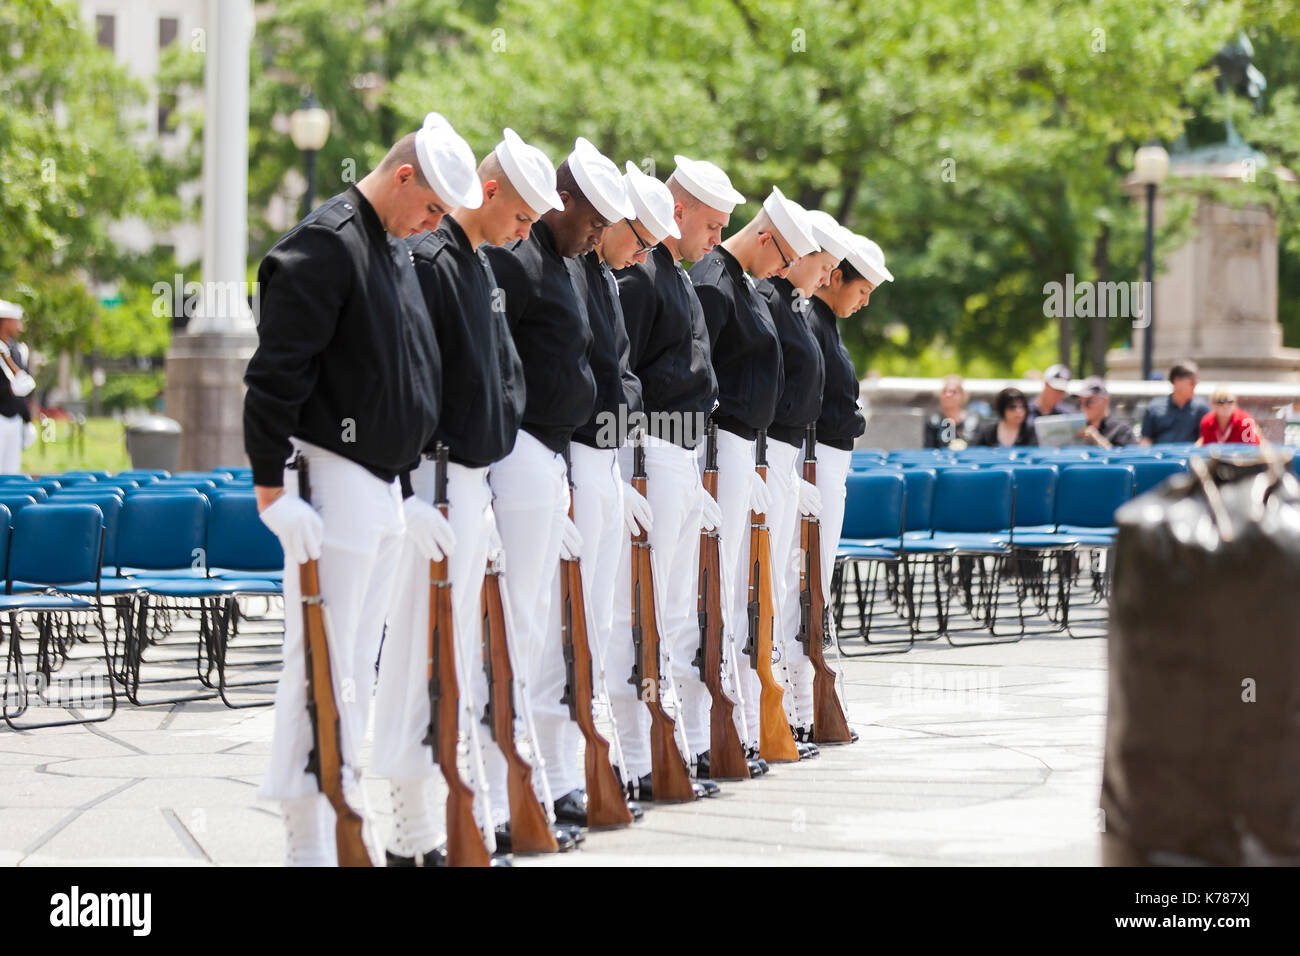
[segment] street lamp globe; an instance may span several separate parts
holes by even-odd
[[[295,147],[304,152],[316,152],[324,147],[330,131],[330,115],[309,93],[299,109],[294,111],[289,117],[290,135]]]
[[[1134,177],[1137,182],[1144,184],[1158,185],[1166,177],[1170,162],[1168,153],[1159,143],[1150,143],[1137,149],[1134,155]]]

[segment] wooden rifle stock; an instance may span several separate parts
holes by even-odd
[[[749,557],[750,579],[749,647],[752,651],[751,659],[758,672],[761,688],[759,704],[760,724],[759,753],[768,762],[789,762],[799,760],[799,755],[782,702],[784,691],[772,672],[774,617],[770,532],[765,515],[751,511],[751,528]],[[756,443],[756,472],[766,481],[766,433],[760,429]]]
[[[512,852],[523,854],[558,852],[558,845],[546,813],[537,796],[532,783],[533,767],[517,750],[514,737],[515,715],[513,696],[514,679],[506,635],[499,570],[493,566],[485,575],[481,596],[485,650],[489,689],[489,728],[506,761]]]
[[[303,633],[307,688],[307,705],[313,738],[313,746],[308,758],[307,770],[313,774],[336,815],[335,833],[338,864],[345,867],[368,867],[374,866],[364,841],[362,818],[347,802],[343,791],[341,721],[335,697],[324,604],[320,592],[318,560],[309,559],[298,567],[303,617]],[[307,459],[299,453],[292,464],[298,471],[299,494],[303,501],[310,503],[310,484]]]
[[[655,608],[653,570],[650,544],[643,528],[632,539],[632,615],[634,651],[634,670],[629,682],[636,686],[651,715],[652,794],[655,802],[689,802],[696,798],[687,766],[674,737],[675,723],[663,708],[660,696],[659,644],[660,638]],[[646,495],[646,477],[643,439],[639,439],[634,448],[633,488],[640,494]]]
[[[562,702],[566,703],[585,740],[585,777],[587,797],[587,821],[589,828],[600,829],[626,826],[633,822],[622,786],[610,760],[610,743],[598,732],[593,715],[593,669],[580,562],[561,559],[562,642],[566,666],[566,687]],[[569,517],[573,518],[573,484],[570,477],[570,500]]]
[[[820,522],[816,517],[804,516],[801,520],[801,548],[804,558],[801,570],[800,592],[801,614],[800,640],[814,668],[813,696],[814,700],[813,740],[817,743],[843,743],[852,741],[852,735],[836,689],[836,675],[826,662],[824,652],[826,609],[822,588]],[[803,479],[812,485],[816,483],[815,426],[809,425],[807,431]]]
[[[734,703],[727,694],[722,681],[723,659],[723,634],[720,538],[716,531],[701,531],[698,606],[701,634],[701,647],[699,657],[702,678],[711,696],[709,772],[710,779],[747,779],[750,775],[743,745],[734,721]],[[717,424],[710,422],[707,431],[706,462],[703,478],[704,489],[716,500],[717,496]]]
[[[445,559],[429,562],[430,583],[428,685],[430,705],[430,724],[423,742],[433,747],[448,788],[446,807],[447,861],[449,866],[490,866],[490,855],[473,813],[473,792],[460,776],[458,764],[459,721],[459,691],[455,664],[456,654],[452,622],[451,588]],[[447,448],[439,442],[436,451],[435,503],[444,516],[448,513],[446,486]]]

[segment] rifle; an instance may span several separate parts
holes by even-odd
[[[364,840],[362,817],[348,804],[343,792],[341,722],[335,695],[328,637],[327,612],[320,591],[318,561],[309,558],[299,568],[302,607],[307,707],[312,733],[312,748],[308,756],[307,771],[313,774],[336,815],[335,838],[339,865],[347,867],[371,867],[373,863]],[[299,497],[310,505],[310,483],[307,458],[298,453],[290,466],[298,470]]]
[[[563,650],[566,666],[566,687],[561,702],[567,705],[585,740],[585,776],[588,798],[587,819],[590,829],[628,826],[633,821],[622,786],[610,760],[610,744],[597,730],[593,714],[593,674],[590,641],[580,562],[561,559],[562,633]],[[566,469],[569,475],[570,493],[569,518],[574,518],[572,470],[566,449]]]
[[[735,704],[723,688],[723,633],[720,534],[716,531],[701,531],[698,607],[701,644],[695,661],[712,699],[710,714],[710,779],[746,779],[750,776],[744,748],[735,724]],[[703,482],[705,488],[716,501],[718,476],[717,461],[717,424],[710,421],[707,430],[706,459]]]
[[[485,668],[487,675],[489,703],[484,721],[506,760],[512,849],[516,854],[558,852],[558,846],[547,814],[538,799],[532,783],[533,767],[519,753],[515,743],[514,677],[506,632],[499,566],[494,564],[485,575],[481,595]]]
[[[632,636],[634,647],[633,673],[628,682],[639,688],[640,696],[650,710],[651,720],[652,793],[655,802],[689,802],[696,798],[687,765],[674,738],[675,724],[664,709],[660,697],[660,645],[654,589],[652,554],[646,532],[640,528],[632,538]],[[639,436],[634,446],[632,487],[642,495],[646,495],[646,481],[644,436]]]
[[[774,621],[770,534],[765,515],[751,511],[751,527],[749,561],[748,637],[745,650],[758,674],[761,687],[759,705],[760,731],[759,749],[761,758],[770,762],[798,761],[799,755],[782,703],[784,691],[772,673],[773,639]],[[766,481],[766,431],[759,430],[756,442],[756,472]]]
[[[843,743],[852,741],[852,734],[836,690],[836,675],[826,662],[824,652],[826,633],[826,607],[822,589],[820,522],[816,517],[804,516],[801,521],[800,545],[803,556],[800,572],[800,629],[798,639],[814,667],[814,716],[813,735],[815,743]],[[808,425],[806,433],[806,447],[802,478],[811,484],[816,484],[815,425]]]
[[[458,762],[460,692],[452,622],[451,588],[445,559],[430,562],[430,582],[428,692],[430,707],[430,720],[423,743],[433,747],[448,788],[446,805],[447,861],[449,866],[490,866],[490,854],[473,813],[473,792],[460,776]],[[439,442],[435,451],[435,504],[444,515],[448,512],[447,489],[447,447]]]

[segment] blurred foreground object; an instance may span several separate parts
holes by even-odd
[[[1192,459],[1192,469],[1119,509],[1109,639],[1109,708],[1101,805],[1104,814],[1103,863],[1107,865],[1272,865],[1300,863],[1300,545],[1300,487],[1287,458],[1267,448],[1257,459]]]

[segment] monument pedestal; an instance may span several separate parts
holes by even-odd
[[[1195,235],[1168,259],[1154,286],[1153,368],[1163,374],[1173,362],[1190,358],[1200,366],[1201,380],[1300,382],[1300,349],[1282,347],[1282,330],[1277,317],[1278,277],[1277,223],[1270,209],[1257,206],[1234,207],[1201,194],[1193,216]],[[1224,182],[1242,181],[1243,161],[1209,162],[1180,161],[1176,155],[1170,171],[1170,177],[1208,176]],[[1133,349],[1112,351],[1107,357],[1108,374],[1117,378],[1141,378],[1142,332],[1135,329]],[[1157,223],[1163,219],[1164,200],[1158,193],[1155,210]],[[1279,169],[1278,174],[1294,181],[1289,171]]]
[[[180,423],[183,429],[177,470],[207,470],[217,466],[246,464],[243,437],[243,375],[257,344],[256,332],[200,332],[174,334],[166,360],[165,413]]]

